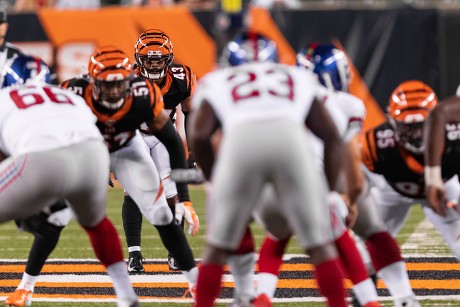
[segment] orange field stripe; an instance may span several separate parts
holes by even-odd
[[[105,268],[99,264],[46,264],[43,268],[42,272],[47,273],[58,273],[67,272],[71,273],[84,272],[105,273]],[[412,271],[430,271],[428,270],[439,271],[456,270],[460,271],[460,263],[406,263],[407,270]],[[310,264],[283,264],[281,267],[281,271],[312,271],[314,267]],[[22,273],[25,268],[25,264],[13,264],[9,265],[0,265],[0,273]],[[167,264],[145,264],[144,267],[147,272],[171,272],[169,269]],[[224,269],[228,270],[228,266]]]
[[[460,282],[459,278],[454,280],[411,280],[410,283],[414,289],[439,289],[460,290]],[[60,288],[111,288],[113,283],[83,283],[79,282],[74,283],[68,282],[53,283],[47,282],[38,282],[35,287]],[[316,288],[316,281],[312,279],[280,279],[277,286],[279,288]],[[188,284],[185,282],[157,283],[153,282],[143,283],[134,282],[133,285],[138,288],[187,288]],[[21,280],[0,280],[0,287],[16,287]],[[223,287],[233,287],[235,283],[231,282],[224,282]],[[383,282],[379,280],[377,286],[379,288],[386,288]],[[353,285],[347,279],[345,285],[348,289]]]

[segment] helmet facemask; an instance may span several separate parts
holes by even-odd
[[[131,77],[130,77],[119,80],[110,81],[94,79],[92,80],[93,88],[93,93],[96,100],[103,106],[108,109],[112,110],[116,110],[120,108],[124,103],[125,97],[129,95],[130,91],[130,83]]]
[[[405,122],[397,120],[389,116],[389,122],[395,132],[396,140],[401,146],[410,152],[416,154],[422,154],[425,148],[425,145],[423,139],[423,128],[425,119],[422,114],[415,114],[420,116],[420,121],[409,122]]]
[[[136,63],[140,68],[140,72],[143,77],[155,81],[164,77],[174,58],[173,51],[173,46],[171,40],[165,33],[160,30],[154,29],[149,29],[140,35],[135,45],[135,57]]]
[[[93,54],[90,59],[88,67],[90,79],[93,91],[92,90],[93,97],[98,103],[107,109],[112,110],[116,110],[122,107],[125,101],[125,99],[130,93],[130,86],[132,78],[133,78],[132,69],[128,56],[122,51],[112,46],[105,46],[97,49]]]

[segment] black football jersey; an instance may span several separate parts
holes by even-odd
[[[74,78],[62,83],[61,86],[69,89],[84,98],[86,102],[98,119],[97,125],[107,144],[110,152],[113,152],[125,146],[134,136],[136,131],[142,123],[149,122],[163,110],[164,106],[161,93],[158,86],[151,84],[142,78],[134,78],[130,85],[131,91],[129,96],[125,97],[125,101],[121,108],[115,111],[106,109],[93,99],[93,89],[87,78]]]
[[[165,110],[167,110],[172,121],[174,121],[176,111],[176,107],[186,99],[192,95],[195,90],[197,83],[196,76],[189,66],[179,64],[172,64],[167,70],[163,81],[160,87],[161,93],[163,96]],[[139,75],[139,69],[135,72]]]
[[[383,175],[386,180],[396,191],[405,196],[413,198],[425,198],[424,169],[424,158],[423,154],[415,155],[398,145],[394,131],[388,122],[377,127],[366,132],[362,142],[362,154],[363,162],[369,170],[375,173]],[[460,160],[455,159],[455,155],[459,158],[460,150],[460,137],[454,140],[448,138],[448,133],[446,133],[446,149],[444,152],[442,160],[442,176],[445,181],[459,173],[460,167]],[[455,129],[460,133],[460,126]]]

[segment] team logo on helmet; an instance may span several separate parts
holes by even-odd
[[[422,153],[424,149],[423,137],[423,125],[431,110],[438,104],[438,100],[437,96],[431,88],[423,82],[416,80],[411,80],[402,83],[393,91],[390,97],[388,108],[388,120],[395,132],[396,138],[399,144],[411,152],[418,154]]]

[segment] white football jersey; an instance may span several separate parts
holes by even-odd
[[[6,154],[12,156],[33,152],[50,150],[65,147],[89,139],[103,139],[96,125],[96,117],[83,99],[67,90],[42,83],[35,83],[29,82],[24,85],[5,88],[0,91],[0,150]]]
[[[355,96],[345,92],[328,91],[325,102],[327,108],[336,108],[344,114],[346,118],[347,122],[346,126],[346,130],[344,134],[342,134],[344,141],[347,141],[357,134],[361,133],[363,128],[363,124],[366,114],[366,109],[362,100]]]
[[[198,108],[200,103],[205,100],[210,104],[222,124],[224,131],[228,130],[239,123],[278,118],[289,118],[303,125],[308,114],[314,98],[324,96],[324,89],[318,82],[312,72],[297,67],[273,63],[254,63],[245,65],[218,70],[210,73],[200,80],[198,87],[193,97],[193,108]]]
[[[366,112],[364,104],[360,99],[348,93],[327,90],[324,93],[323,101],[325,106],[332,118],[344,142],[351,140],[354,136],[362,131],[362,125]],[[324,152],[324,146],[322,141],[314,135],[310,133],[311,140],[313,145],[314,151],[317,158],[317,166],[322,167],[323,166]]]

